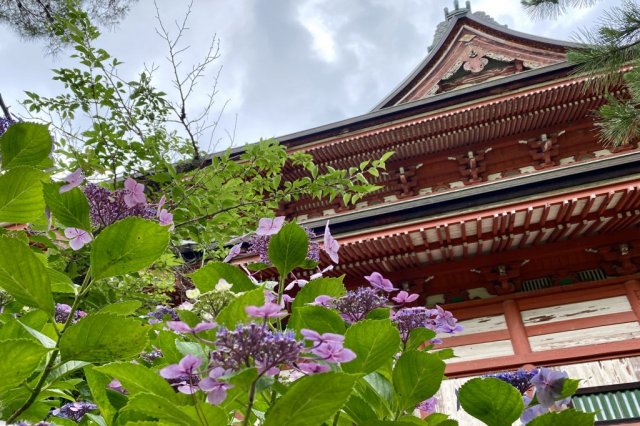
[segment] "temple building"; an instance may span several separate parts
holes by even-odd
[[[443,347],[452,347],[458,357],[448,361],[446,382],[441,389],[439,410],[459,418],[464,425],[475,423],[456,409],[455,389],[466,379],[491,372],[539,366],[555,366],[584,381],[574,406],[589,411],[599,410],[598,421],[640,418],[640,152],[634,144],[609,149],[599,141],[592,112],[606,102],[605,96],[593,90],[589,78],[577,74],[565,55],[574,44],[521,33],[499,24],[485,14],[456,4],[453,10],[446,11],[427,56],[404,81],[369,113],[280,138],[290,151],[306,151],[323,165],[344,169],[394,150],[385,173],[374,182],[384,187],[352,206],[345,206],[339,197],[332,202],[308,200],[282,205],[282,213],[321,233],[328,218],[341,246],[341,264],[332,272],[345,275],[348,286],[365,284],[363,276],[378,271],[404,289],[421,295],[420,304],[441,305],[454,313],[466,329],[460,334],[444,338]],[[624,87],[616,87],[612,94],[624,96]],[[302,177],[292,168],[285,177]]]

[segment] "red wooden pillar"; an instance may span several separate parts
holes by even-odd
[[[635,279],[624,282],[624,284],[629,302],[633,311],[635,314],[638,321],[640,321],[640,281]]]
[[[531,349],[523,322],[521,316],[519,308],[514,300],[507,300],[502,303],[507,326],[515,355],[525,355],[531,353]]]

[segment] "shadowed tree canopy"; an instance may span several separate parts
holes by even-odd
[[[52,51],[61,46],[61,40],[52,29],[52,25],[57,17],[65,17],[69,10],[69,3],[73,3],[77,7],[86,11],[92,20],[103,26],[112,26],[118,23],[136,0],[0,0],[0,24],[4,24],[16,31],[21,36],[28,39],[46,40]]]

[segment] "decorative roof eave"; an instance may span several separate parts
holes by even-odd
[[[387,108],[328,124],[274,138],[290,148],[308,149],[321,142],[384,124],[435,111],[484,98],[493,96],[497,93],[502,93],[526,86],[537,85],[554,80],[564,78],[575,69],[575,65],[567,63],[561,63],[551,66],[524,72],[500,79],[486,82],[462,89],[440,94],[421,100]],[[236,158],[245,152],[246,146],[240,146],[230,150],[232,157]],[[212,157],[220,156],[219,152],[210,155],[205,159],[205,163],[210,162]]]
[[[368,274],[375,270],[388,273],[491,253],[498,253],[566,240],[598,235],[603,235],[636,227],[640,220],[640,179],[637,175],[634,180],[584,189],[570,193],[550,195],[509,205],[476,211],[454,217],[427,219],[387,232],[371,233],[361,238],[340,238],[341,249],[340,253],[341,263],[334,268],[334,273]],[[639,234],[635,233],[628,236],[637,239]]]
[[[578,48],[581,44],[535,36],[512,30],[485,19],[479,18],[470,13],[450,17],[447,22],[448,26],[433,48],[425,58],[390,94],[371,110],[376,111],[397,105],[409,89],[413,87],[419,79],[430,71],[445,55],[455,41],[457,36],[465,25],[481,29],[502,37],[515,40],[524,44],[530,44],[543,47],[551,51],[564,52],[570,48]]]
[[[331,217],[332,233],[338,236],[341,242],[361,239],[370,234],[393,233],[397,229],[432,218],[450,217],[466,211],[485,209],[492,205],[504,205],[543,196],[556,190],[565,193],[582,189],[581,185],[601,186],[603,180],[612,179],[617,181],[635,179],[640,173],[640,152],[632,151],[628,153],[593,160],[506,179],[470,186],[447,192],[433,194],[391,204],[353,211]],[[302,222],[306,226],[317,231],[321,232],[328,218],[319,218]]]
[[[431,153],[471,144],[488,138],[492,139],[512,135],[534,129],[541,124],[546,126],[580,119],[589,111],[601,105],[604,101],[603,95],[596,95],[591,91],[584,93],[585,77],[571,77],[557,80],[552,83],[532,86],[519,90],[486,97],[451,108],[446,108],[354,132],[342,136],[320,140],[303,150],[314,155],[316,161],[329,163],[336,167],[344,167],[347,158],[353,162],[369,159],[389,150],[396,150],[399,154],[404,155],[401,151],[406,150],[408,156],[417,155],[411,146],[418,144],[422,154]]]

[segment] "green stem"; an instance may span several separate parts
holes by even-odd
[[[60,351],[59,347],[62,336],[66,330],[72,323],[74,315],[77,310],[82,297],[86,293],[92,282],[90,278],[90,268],[86,274],[80,290],[74,301],[68,317],[62,329],[59,334],[58,339],[49,359],[46,364],[42,374],[39,379],[26,402],[20,407],[7,419],[7,423],[11,424],[34,403],[42,389],[48,377],[54,369],[56,365],[55,362]]]
[[[252,383],[250,388],[249,397],[247,408],[245,416],[243,420],[243,426],[248,426],[249,424],[252,409],[255,397],[256,389],[257,382],[260,376],[257,377]]]
[[[341,412],[339,410],[335,415],[333,421],[333,426],[337,426],[338,424],[339,419],[340,415]]]

